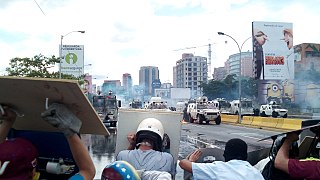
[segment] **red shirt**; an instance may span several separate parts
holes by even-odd
[[[289,175],[293,178],[305,179],[310,180],[320,180],[320,161],[316,160],[305,160],[289,159],[288,166]]]

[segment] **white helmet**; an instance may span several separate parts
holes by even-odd
[[[137,144],[141,142],[142,142],[143,139],[147,138],[151,139],[155,142],[155,150],[162,151],[162,143],[164,135],[164,129],[161,122],[157,119],[155,118],[147,118],[142,121],[141,122],[138,127],[137,130],[136,134],[137,138],[136,137],[137,142],[136,142]]]
[[[154,118],[147,118],[140,122],[140,123],[137,129],[137,133],[141,131],[149,131],[153,132],[157,134],[161,137],[161,141],[163,138],[164,134],[164,130],[162,124],[158,119]]]

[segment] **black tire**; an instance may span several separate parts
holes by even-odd
[[[190,123],[194,123],[194,121],[190,114],[189,115],[189,121]]]
[[[197,118],[197,120],[200,125],[203,124],[202,121],[201,115],[198,115]]]
[[[260,114],[261,117],[266,117],[266,115],[264,111],[261,113]]]
[[[277,116],[278,118],[278,113],[274,111],[272,113],[272,117],[276,118]]]
[[[254,109],[254,116],[259,116],[259,111],[261,110],[257,109]]]
[[[221,123],[221,116],[218,116],[215,120],[216,125],[220,125]]]
[[[287,112],[283,117],[283,118],[287,118]]]

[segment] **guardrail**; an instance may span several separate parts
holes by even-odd
[[[284,118],[263,117],[254,116],[243,116],[242,120],[240,124],[251,126],[254,126],[258,128],[273,128],[285,130],[294,130],[301,129],[303,120],[302,119]],[[236,115],[222,115],[222,123],[226,122],[227,123],[232,123],[239,124],[238,121],[238,116]]]

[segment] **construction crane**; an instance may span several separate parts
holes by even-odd
[[[212,53],[211,49],[211,45],[209,42],[209,44],[197,46],[189,47],[182,48],[180,49],[176,49],[172,51],[179,51],[184,50],[197,48],[201,47],[208,46],[208,59],[207,63],[208,69],[208,74],[210,78],[212,76],[211,71],[211,53]]]

